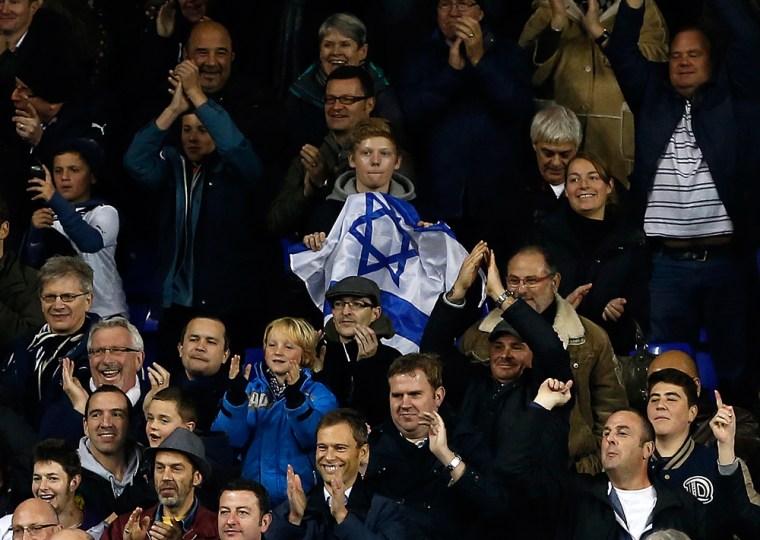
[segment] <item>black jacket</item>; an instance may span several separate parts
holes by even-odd
[[[558,293],[564,298],[580,285],[592,283],[592,288],[576,309],[578,313],[604,328],[607,332],[617,354],[629,355],[635,344],[635,319],[645,331],[649,322],[648,256],[645,246],[645,237],[642,230],[633,228],[618,211],[607,210],[604,222],[586,223],[591,221],[574,213],[565,200],[556,211],[540,220],[533,234],[533,242],[543,245],[553,257],[562,277]],[[626,298],[625,312],[618,322],[606,321],[601,316],[608,301],[619,297]],[[597,225],[601,230],[586,235],[586,226]],[[588,236],[596,236],[596,242],[589,241]]]
[[[41,310],[38,296],[38,279],[37,272],[20,264],[15,253],[7,250],[0,261],[0,346],[5,347],[14,339],[31,332],[45,323]]]

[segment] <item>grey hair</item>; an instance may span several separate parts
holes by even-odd
[[[137,328],[124,317],[118,316],[106,319],[102,319],[93,324],[88,335],[87,347],[89,350],[92,346],[93,335],[99,330],[110,328],[124,328],[129,332],[130,336],[131,346],[140,351],[144,351],[144,342]]]
[[[666,529],[664,530],[657,531],[646,537],[650,540],[690,540],[690,537],[686,533],[679,531],[675,529]]]
[[[358,46],[361,47],[366,43],[367,31],[365,24],[359,18],[352,14],[348,13],[336,13],[327,17],[321,25],[318,32],[319,42],[321,42],[329,30],[333,29],[357,42]]]
[[[44,286],[51,281],[69,276],[75,276],[79,281],[82,292],[89,293],[93,291],[93,271],[89,264],[80,257],[76,256],[53,256],[40,268],[39,275],[39,291],[41,295]]]
[[[539,142],[556,143],[572,142],[578,150],[582,141],[582,129],[581,124],[576,115],[572,110],[563,106],[554,104],[547,107],[535,114],[532,121],[530,131],[531,140],[534,144]]]

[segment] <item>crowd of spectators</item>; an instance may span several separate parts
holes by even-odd
[[[0,0],[0,490],[0,537],[11,540],[189,539],[456,538],[753,538],[760,533],[760,501],[753,484],[760,473],[760,358],[751,336],[760,319],[760,214],[754,209],[760,165],[760,4],[755,0],[421,0],[240,2],[232,0]],[[445,221],[467,251],[454,284],[437,298],[415,353],[403,355],[382,341],[395,335],[387,295],[369,278],[351,275],[326,287],[323,310],[314,307],[303,282],[283,264],[294,242],[319,252],[351,199],[368,193],[413,203],[421,230]],[[652,360],[643,344],[673,349]],[[648,372],[635,384],[621,365]],[[705,368],[716,371],[713,388],[703,387]],[[646,405],[634,409],[631,385]]]

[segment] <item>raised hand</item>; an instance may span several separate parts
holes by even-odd
[[[292,466],[288,464],[287,471],[287,495],[289,503],[289,514],[288,518],[289,522],[295,525],[300,525],[304,515],[307,499],[302,486],[301,480],[299,475],[295,473]]]
[[[619,320],[622,316],[625,310],[625,305],[628,301],[624,298],[614,298],[608,302],[603,311],[602,318],[606,320],[615,322]]]
[[[324,245],[327,237],[324,232],[317,232],[312,234],[306,235],[303,239],[303,243],[311,250],[315,252],[320,251]]]
[[[69,398],[74,409],[81,414],[84,415],[87,402],[89,395],[80,382],[74,375],[74,362],[67,357],[62,360],[62,378],[63,390]]]
[[[171,37],[174,32],[176,16],[175,0],[168,0],[162,4],[158,11],[156,18],[156,30],[158,35],[165,38]]]
[[[151,521],[149,516],[145,516],[141,520],[142,508],[137,507],[131,514],[123,531],[123,540],[144,540],[148,535],[148,530],[150,527]]]
[[[286,374],[285,379],[287,385],[291,386],[295,384],[300,380],[301,368],[300,363],[300,359],[290,360],[289,369]]]
[[[304,184],[304,194],[307,198],[312,196],[315,190],[324,187],[327,182],[327,168],[318,148],[309,144],[305,144],[301,149],[299,153],[301,163],[305,169]]]
[[[346,506],[346,497],[345,493],[346,489],[342,478],[339,473],[333,477],[330,484],[326,484],[325,487],[330,494],[330,510],[332,515],[338,524],[341,524],[348,514],[348,510]]]
[[[735,459],[734,446],[736,430],[736,424],[734,410],[732,406],[725,405],[722,401],[719,391],[715,390],[715,396],[717,408],[717,412],[710,422],[710,426],[718,444],[719,463],[727,465],[733,463]]]
[[[579,286],[570,293],[566,298],[567,302],[571,304],[574,309],[577,309],[580,304],[585,297],[590,291],[592,287],[592,283],[588,283]]]
[[[368,326],[358,325],[355,326],[355,334],[354,339],[358,345],[358,351],[357,360],[373,357],[377,352],[379,345],[379,341],[374,330]]]
[[[151,366],[147,367],[148,376],[151,384],[151,388],[146,394],[143,404],[143,411],[146,412],[156,393],[170,386],[170,373],[158,363],[154,362]]]
[[[469,289],[474,283],[478,276],[478,272],[487,260],[489,251],[486,242],[480,240],[463,262],[456,280],[451,290],[447,296],[448,300],[455,301],[461,300]]]
[[[556,379],[548,378],[540,386],[534,402],[551,411],[555,407],[566,404],[571,398],[570,390],[573,385],[572,379],[566,382]]]
[[[457,19],[453,22],[455,33],[459,41],[464,44],[466,57],[472,65],[478,65],[484,54],[483,35],[481,27],[478,21],[471,17],[462,17]]]
[[[34,106],[28,101],[23,109],[15,109],[15,115],[11,118],[16,127],[16,133],[24,140],[33,146],[37,146],[42,138],[43,132],[41,119]]]
[[[33,227],[37,229],[50,228],[53,226],[55,214],[51,208],[45,207],[36,210],[33,214],[31,220]]]
[[[54,183],[53,183],[49,169],[44,164],[43,167],[45,177],[44,179],[38,178],[30,178],[28,181],[29,187],[25,190],[33,194],[31,201],[32,200],[41,200],[47,203],[50,201],[56,190]]]

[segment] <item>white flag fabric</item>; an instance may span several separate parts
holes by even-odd
[[[297,244],[290,249],[290,265],[293,272],[303,280],[313,301],[325,314],[326,322],[332,316],[330,306],[325,303],[325,292],[333,284],[347,276],[367,277],[380,286],[383,311],[391,320],[397,335],[383,342],[405,353],[417,352],[428,317],[441,293],[450,289],[455,281],[467,252],[444,222],[428,227],[418,227],[419,217],[413,206],[406,202],[382,193],[364,193],[349,196],[343,209],[320,251],[312,252],[303,244]]]

